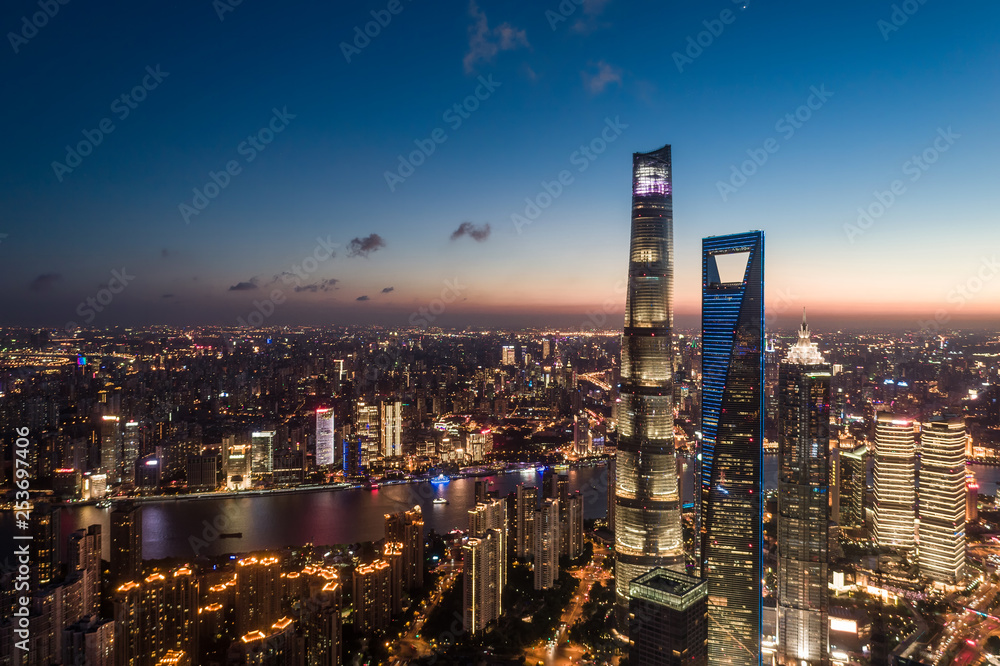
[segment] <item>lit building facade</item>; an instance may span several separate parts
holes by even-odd
[[[402,403],[398,400],[393,401],[382,401],[380,408],[380,435],[382,454],[385,458],[402,456]]]
[[[111,583],[139,580],[142,572],[142,511],[140,505],[128,502],[117,504],[111,511],[110,522],[111,553],[110,560]]]
[[[966,430],[964,417],[933,419],[921,425],[921,457],[919,475],[919,537],[918,560],[921,576],[953,585],[965,578],[966,556],[966,507],[967,499],[966,476]]]
[[[254,478],[258,478],[263,475],[272,473],[273,467],[274,444],[276,432],[272,431],[259,431],[251,433],[251,450],[252,454],[251,473]]]
[[[777,604],[778,662],[792,666],[820,666],[828,663],[828,580],[830,500],[830,387],[832,368],[824,360],[815,343],[811,342],[808,326],[804,316],[798,340],[779,367],[777,380],[779,457],[777,536],[778,544],[778,579]]]
[[[614,496],[615,580],[620,630],[626,631],[630,581],[657,566],[684,570],[685,562],[673,432],[673,372],[672,343],[673,234],[671,146],[667,145],[657,151],[633,154],[633,180],[631,233],[626,310],[621,349],[621,378]]]
[[[561,539],[559,514],[560,512],[559,501],[551,499],[546,499],[539,510],[535,512],[533,523],[533,548],[534,590],[551,589],[554,585],[559,573],[559,548]]]
[[[335,465],[337,461],[337,450],[334,425],[334,413],[332,408],[321,407],[316,409],[316,462],[317,466]]]
[[[915,549],[916,449],[913,420],[887,413],[880,413],[877,417],[876,425],[873,480],[874,484],[874,541],[881,547],[911,552]]]
[[[534,552],[534,524],[538,502],[538,487],[519,485],[516,491],[516,547],[515,551],[517,557],[523,559],[532,557]]]
[[[702,578],[708,582],[708,604],[711,630],[708,644],[709,664],[760,664],[762,559],[762,481],[764,381],[764,233],[756,231],[703,239],[702,361],[702,387],[701,538]]]
[[[502,552],[505,533],[501,529],[488,529],[480,536],[470,537],[462,548],[463,552],[463,626],[465,631],[474,634],[481,632],[492,622],[498,619],[502,613],[501,595],[502,589],[500,572],[503,568]]]

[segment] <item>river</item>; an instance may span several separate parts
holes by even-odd
[[[224,532],[243,533],[241,538],[207,540],[200,553],[210,555],[278,548],[306,543],[325,544],[348,543],[377,540],[384,536],[384,514],[420,506],[425,517],[425,529],[440,533],[467,527],[467,512],[474,504],[476,478],[465,478],[438,485],[428,483],[388,485],[375,490],[352,489],[143,503],[143,558],[194,557],[192,538],[201,539],[206,535],[206,525],[219,524]],[[583,492],[585,519],[606,517],[606,467],[586,467],[568,470],[570,489]],[[66,536],[74,530],[96,523],[103,525],[105,559],[110,555],[109,510],[90,505],[64,508],[61,515],[62,531]],[[485,477],[491,490],[505,496],[521,484],[541,486],[541,472],[530,471]],[[1000,480],[1000,467],[970,465],[980,484],[980,493],[993,495]],[[776,487],[777,456],[767,455],[764,464],[764,484],[767,489]],[[684,481],[685,500],[690,501],[694,477]],[[449,504],[433,504],[436,497],[445,497]]]

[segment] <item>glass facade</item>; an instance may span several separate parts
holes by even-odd
[[[760,664],[761,653],[762,516],[761,512],[764,375],[763,334],[764,232],[754,232],[703,239],[702,374],[701,526],[702,578],[708,581],[709,633],[709,664]],[[742,281],[722,282],[716,257],[733,254],[747,255]]]
[[[919,540],[918,559],[921,575],[934,580],[951,584],[961,581],[965,576],[966,554],[966,479],[965,464],[966,430],[963,418],[937,419],[921,424],[921,455],[919,477]]]
[[[874,485],[874,528],[875,542],[882,547],[911,552],[915,548],[916,454],[914,427],[912,420],[881,412],[878,416],[876,428],[873,481]]]
[[[828,607],[827,580],[829,549],[830,494],[829,490],[830,468],[830,386],[832,370],[809,340],[809,330],[804,321],[798,341],[779,368],[778,436],[779,440],[778,513],[778,589],[777,622],[779,663],[797,666],[828,664]]]
[[[672,380],[673,372],[671,336],[672,332],[673,234],[671,176],[671,149],[669,145],[653,152],[633,154],[632,223],[625,322],[622,345],[618,448],[615,465],[613,522],[616,542],[616,588],[621,630],[626,631],[630,581],[654,568],[665,567],[681,571],[685,568],[678,479],[674,452]]]

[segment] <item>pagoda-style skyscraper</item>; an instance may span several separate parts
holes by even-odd
[[[831,366],[825,362],[815,342],[811,342],[804,312],[798,340],[779,367],[778,436],[779,442],[778,513],[778,596],[777,603],[778,645],[777,662],[791,666],[822,666],[828,664],[828,543],[830,462],[829,439]]]
[[[620,631],[626,631],[630,581],[657,567],[685,571],[678,479],[673,438],[672,359],[672,333],[673,243],[671,149],[669,145],[650,153],[634,153],[631,237],[626,308],[622,345],[618,443],[614,492],[614,514],[616,561],[615,572]]]

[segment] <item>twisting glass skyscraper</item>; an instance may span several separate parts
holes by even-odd
[[[618,449],[616,458],[615,495],[616,587],[621,631],[625,631],[630,581],[658,566],[684,571],[684,553],[673,434],[672,365],[671,341],[672,323],[673,250],[671,149],[669,145],[650,153],[634,153],[631,238],[626,309],[622,345]]]
[[[831,366],[825,362],[815,343],[810,341],[810,333],[804,314],[798,340],[779,367],[778,437],[779,441],[778,514],[778,600],[777,608],[778,662],[795,666],[817,666],[828,663],[828,596],[827,592],[830,458],[829,439]]]
[[[764,379],[763,331],[764,241],[763,232],[755,231],[741,234],[703,238],[702,365],[702,448],[701,493],[702,577],[708,581],[709,607],[709,664],[760,664],[762,549],[761,497]]]

